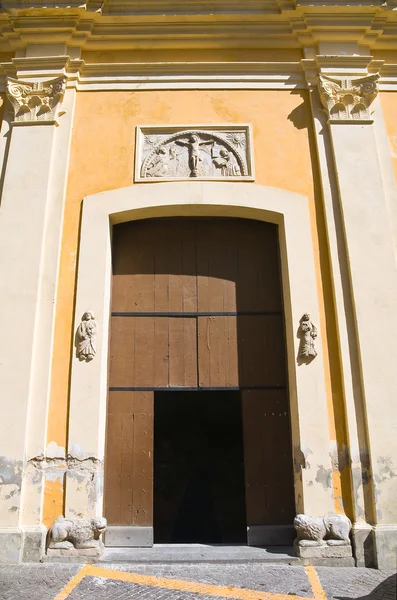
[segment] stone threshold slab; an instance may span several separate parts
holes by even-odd
[[[157,544],[150,548],[106,548],[98,563],[144,563],[148,564],[159,563],[231,563],[262,562],[268,564],[282,564],[297,565],[301,564],[292,546],[278,546],[262,548],[258,547],[213,545],[197,544]]]

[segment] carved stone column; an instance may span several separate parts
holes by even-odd
[[[385,465],[394,473],[397,468],[394,434],[389,424],[397,418],[395,391],[397,384],[397,372],[395,368],[395,341],[397,334],[397,270],[385,189],[379,157],[379,138],[375,136],[374,119],[379,74],[366,71],[367,65],[372,71],[379,67],[370,57],[356,56],[319,57],[303,61],[311,91],[311,97],[326,211],[340,340],[351,456],[353,486],[355,491],[355,523],[353,529],[357,560],[360,565],[372,561],[381,568],[393,568],[397,543],[397,479],[386,476]]]
[[[3,168],[4,176],[0,215],[0,296],[2,300],[0,315],[0,386],[2,399],[7,417],[0,422],[0,435],[3,456],[0,470],[11,475],[0,489],[0,520],[4,529],[0,530],[0,562],[17,562],[21,560],[39,560],[43,552],[46,531],[42,524],[42,514],[45,472],[46,430],[50,381],[53,329],[63,207],[74,103],[74,95],[65,96],[66,79],[65,68],[59,69],[59,58],[48,57],[47,66],[50,72],[58,69],[59,77],[47,79],[25,77],[30,67],[36,75],[38,70],[34,59],[17,59],[2,65],[4,71],[15,76],[6,78],[8,109],[11,125],[8,153]],[[63,122],[58,118],[62,108]],[[23,78],[17,75],[23,68]]]

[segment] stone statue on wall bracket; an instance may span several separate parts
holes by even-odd
[[[96,356],[96,343],[97,325],[93,311],[89,310],[83,314],[81,321],[76,333],[76,354],[80,361],[90,362]]]
[[[298,359],[302,362],[309,362],[317,356],[317,352],[315,348],[315,341],[318,334],[317,329],[311,321],[309,313],[305,313],[300,320],[300,324],[298,332],[298,335],[300,339],[300,344],[299,348]]]

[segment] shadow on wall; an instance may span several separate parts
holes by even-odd
[[[295,128],[299,130],[306,129],[309,127],[310,107],[308,95],[304,92],[297,90],[291,91],[291,95],[299,95],[302,99],[302,103],[293,109],[288,116],[288,120],[292,122]]]
[[[354,597],[354,600],[394,600],[397,596],[397,575],[395,574],[388,577],[371,591],[367,595],[359,597]],[[334,596],[335,600],[353,600],[353,597]],[[396,561],[397,563],[397,556]]]

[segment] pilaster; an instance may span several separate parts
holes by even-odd
[[[0,295],[2,299],[0,353],[0,386],[2,393],[3,413],[7,417],[0,422],[1,453],[4,463],[0,470],[12,478],[0,486],[0,518],[3,529],[0,534],[12,537],[12,552],[0,554],[0,561],[39,560],[43,553],[46,532],[41,523],[46,462],[46,437],[56,293],[66,180],[74,106],[75,89],[66,89],[68,57],[14,59],[11,63],[1,64],[5,73],[9,112],[12,116],[8,151],[3,169],[4,174],[3,191],[0,209]],[[37,62],[41,62],[41,73],[37,68]]]
[[[397,301],[397,269],[390,218],[389,195],[385,182],[378,145],[382,130],[374,126],[378,73],[381,63],[365,55],[318,56],[303,62],[309,85],[323,189],[333,279],[346,407],[354,497],[355,523],[353,530],[357,564],[376,564],[386,568],[392,566],[381,546],[387,547],[389,558],[391,541],[383,542],[391,527],[395,531],[397,516],[395,500],[397,458],[392,424],[397,418],[397,409],[394,397],[397,384],[394,342],[397,331],[396,305]],[[382,543],[376,543],[377,529],[382,526]],[[372,557],[366,550],[372,548]]]

